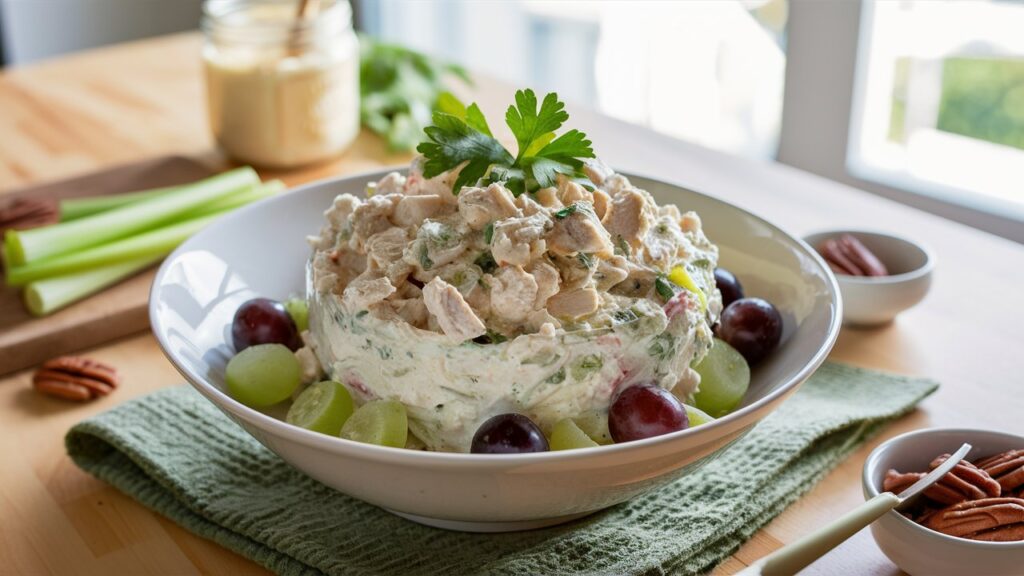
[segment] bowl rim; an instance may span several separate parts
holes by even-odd
[[[312,189],[332,186],[345,181],[366,181],[380,178],[393,171],[404,171],[409,166],[402,164],[316,180],[239,208],[223,216],[185,241],[163,260],[151,285],[148,312],[152,332],[165,356],[189,384],[214,404],[229,414],[290,441],[330,452],[376,461],[402,462],[406,464],[441,465],[467,468],[471,467],[518,468],[526,465],[577,460],[599,456],[609,456],[668,444],[685,437],[694,435],[697,428],[703,433],[712,429],[734,426],[793,392],[823,364],[838,338],[843,314],[842,298],[836,277],[820,255],[800,237],[754,213],[719,197],[701,193],[678,184],[632,172],[619,173],[631,180],[635,178],[666,185],[719,202],[750,217],[793,241],[822,270],[831,295],[832,314],[825,339],[808,362],[791,377],[787,383],[754,402],[712,422],[700,426],[632,442],[566,450],[518,454],[480,454],[413,450],[360,443],[300,428],[244,405],[217,388],[203,376],[186,365],[179,365],[171,351],[156,303],[156,296],[171,266],[196,243],[201,242],[219,226],[246,218],[251,211],[260,210],[265,206],[285,202]]]
[[[973,434],[992,434],[1017,439],[1024,445],[1024,436],[998,430],[951,427],[945,428],[927,428],[915,430],[893,437],[876,447],[865,460],[861,473],[862,486],[867,499],[877,496],[880,492],[878,488],[871,480],[871,474],[878,466],[883,455],[898,445],[916,437],[940,434],[963,435],[965,442],[970,442],[969,436]],[[976,547],[980,549],[1019,549],[1024,550],[1024,541],[1012,542],[994,542],[973,540],[947,535],[921,525],[907,518],[895,510],[890,510],[886,515],[896,518],[905,529],[911,529],[933,540],[950,545]]]
[[[825,237],[837,236],[845,233],[882,237],[899,242],[918,250],[924,255],[925,261],[921,266],[907,272],[891,275],[875,277],[866,276],[862,277],[843,274],[834,274],[840,283],[866,286],[899,284],[909,282],[931,274],[935,266],[936,258],[933,251],[926,244],[890,232],[873,229],[855,228],[857,229],[837,229],[821,230],[806,234],[801,238],[817,253],[817,248],[811,244],[809,239],[820,236]]]

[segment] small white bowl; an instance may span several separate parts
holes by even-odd
[[[930,250],[919,243],[887,233],[856,230],[831,230],[805,236],[804,240],[816,250],[822,241],[848,233],[860,241],[886,265],[891,275],[880,277],[864,277],[836,274],[843,301],[843,319],[845,324],[855,326],[875,326],[889,323],[901,312],[919,303],[925,296],[930,288],[935,259]]]
[[[976,541],[949,536],[922,526],[895,511],[891,511],[871,525],[872,534],[880,549],[901,569],[912,576],[1008,576],[1024,574],[1024,542],[992,542]],[[865,499],[879,495],[886,471],[893,468],[903,472],[927,471],[930,460],[944,453],[953,453],[964,441],[974,446],[967,458],[972,461],[1008,450],[1024,448],[1024,437],[1001,432],[966,429],[925,429],[897,436],[877,447],[868,457],[863,467],[862,482]]]

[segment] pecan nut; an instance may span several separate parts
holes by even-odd
[[[94,360],[82,357],[65,356],[48,361],[37,370],[33,377],[33,386],[40,392],[70,400],[85,401],[110,394],[118,385],[120,381],[115,369],[107,365]]]
[[[21,198],[10,200],[0,205],[0,233],[10,229],[26,229],[56,223],[59,219],[59,209],[58,204],[54,199],[38,198]]]
[[[868,276],[885,276],[889,274],[885,265],[865,246],[855,237],[849,234],[844,234],[838,240],[840,247],[849,259]]]
[[[936,502],[949,505],[969,500],[974,500],[1001,496],[1001,486],[983,470],[966,461],[962,461],[936,483],[925,490],[923,495]],[[923,477],[926,473],[901,473],[889,469],[883,482],[883,490],[899,493]],[[935,469],[950,456],[946,453],[930,462],[930,469]]]
[[[1024,449],[1020,450],[1012,450],[983,459],[977,462],[978,467],[984,470],[1001,485],[1004,495],[1020,488],[1024,491]]]
[[[849,234],[844,234],[839,237],[826,239],[818,247],[819,252],[834,271],[843,274],[855,276],[885,276],[889,274],[885,265],[865,246],[855,237]]]
[[[976,540],[997,541],[1014,541],[1024,539],[1024,499],[1002,497],[967,501],[956,504],[934,513],[921,520],[926,527],[948,535]]]

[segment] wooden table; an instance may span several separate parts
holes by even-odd
[[[1024,434],[1024,397],[1019,356],[1024,345],[1024,249],[1020,245],[776,164],[750,161],[703,149],[580,109],[571,109],[573,125],[588,133],[605,161],[624,170],[648,174],[731,200],[799,234],[830,227],[864,227],[898,231],[928,243],[939,257],[934,286],[927,300],[889,326],[874,330],[844,330],[830,358],[869,367],[936,378],[944,384],[917,412],[900,420],[846,461],[715,571],[727,575],[861,502],[859,471],[867,452],[884,439],[911,429],[933,426],[987,427]],[[0,380],[0,418],[5,432],[0,438],[0,574],[120,574],[263,573],[260,567],[184,530],[74,467],[64,453],[63,434],[75,422],[129,399],[182,381],[147,333],[88,352],[122,370],[126,384],[113,395],[86,405],[71,405],[32,392],[28,371]],[[196,35],[182,34],[68,57],[0,74],[0,190],[165,153],[214,154],[206,123]],[[898,574],[864,531],[811,567],[807,574]],[[364,133],[349,152],[332,164],[282,175],[290,184],[405,161],[387,154],[380,141]],[[483,79],[476,96],[488,115],[499,114],[511,99],[510,87]]]

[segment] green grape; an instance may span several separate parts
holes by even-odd
[[[342,427],[340,434],[342,438],[359,442],[395,447],[405,447],[408,434],[408,423],[406,410],[403,404],[394,400],[376,400],[367,403],[356,410]]]
[[[578,427],[572,419],[566,418],[556,423],[552,430],[549,445],[551,451],[581,448],[597,447],[599,445]]]
[[[573,418],[573,421],[579,429],[585,433],[590,438],[600,445],[612,444],[613,442],[608,426],[608,414],[607,410],[603,411],[597,410],[592,410],[584,413],[577,417]]]
[[[286,417],[287,422],[297,426],[332,436],[338,436],[344,424],[353,413],[353,401],[347,389],[340,383],[333,381],[323,381],[310,386],[299,395],[288,411]]]
[[[750,381],[750,369],[746,361],[738,351],[723,341],[715,338],[711,349],[703,360],[693,368],[702,376],[699,390],[694,397],[695,406],[712,417],[717,418],[729,413],[740,403],[748,388]]]
[[[301,366],[292,352],[282,344],[259,344],[246,348],[233,357],[228,363],[226,369],[226,383],[229,394],[238,401],[248,406],[258,408],[274,405],[290,397],[301,382]]]
[[[308,329],[308,305],[306,300],[302,298],[291,298],[284,303],[284,307],[295,323],[299,333]]]
[[[690,428],[704,424],[716,419],[712,417],[698,408],[684,404],[685,409],[687,414]]]

